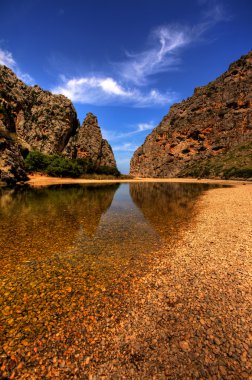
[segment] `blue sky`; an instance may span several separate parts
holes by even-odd
[[[63,93],[73,101],[81,124],[87,112],[93,112],[98,118],[104,137],[108,139],[113,148],[120,171],[128,173],[130,159],[134,151],[168,111],[172,104],[186,98],[192,94],[195,87],[206,84],[226,70],[229,64],[251,49],[252,33],[252,0],[246,0],[175,0],[82,0],[0,0],[0,62],[10,67],[28,84],[36,84],[55,93]]]

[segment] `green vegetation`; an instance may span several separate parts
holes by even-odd
[[[223,179],[238,178],[245,179],[252,178],[252,142],[238,146],[237,146],[232,149],[228,152],[223,153],[216,156],[211,157],[196,161],[189,162],[185,168],[180,171],[179,177],[185,177],[208,178],[214,178],[218,177]]]
[[[25,164],[27,172],[40,172],[56,177],[68,177],[77,178],[87,174],[89,175],[93,174],[110,175],[118,177],[120,173],[117,168],[104,166],[100,167],[96,167],[90,160],[86,159],[79,158],[70,160],[70,159],[55,154],[53,155],[46,155],[40,152],[36,151],[32,151],[25,157]]]

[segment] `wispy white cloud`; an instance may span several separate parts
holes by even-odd
[[[201,21],[197,24],[192,26],[175,24],[159,26],[152,31],[149,39],[150,43],[148,48],[140,52],[134,53],[130,53],[126,51],[126,61],[115,64],[122,78],[133,83],[140,85],[146,84],[149,77],[159,73],[165,72],[178,69],[181,62],[179,55],[181,49],[193,44],[202,39],[203,34],[217,23],[221,21],[227,21],[229,17],[223,7],[219,4],[214,4],[205,8]]]
[[[126,127],[126,131],[121,133],[109,130],[102,129],[102,133],[105,138],[109,140],[112,145],[113,150],[115,154],[116,159],[118,166],[123,173],[129,173],[129,168],[130,160],[134,151],[139,147],[143,140],[149,132],[151,130],[156,126],[153,120],[149,122],[144,122],[134,125]]]
[[[148,48],[139,52],[133,53],[126,52],[125,61],[113,64],[117,71],[112,74],[96,75],[88,73],[83,76],[66,78],[63,75],[59,84],[51,90],[55,93],[62,93],[74,102],[93,105],[115,105],[117,104],[138,107],[148,107],[168,105],[180,99],[176,92],[168,91],[161,91],[153,87],[149,79],[155,75],[172,70],[176,70],[180,67],[181,61],[180,54],[181,50],[203,39],[203,35],[218,22],[228,19],[224,10],[215,0],[204,0],[204,13],[202,13],[201,20],[195,25],[183,25],[175,24],[159,26],[150,33]]]
[[[216,25],[218,23],[224,21],[230,21],[232,17],[231,16],[226,10],[221,3],[216,2],[216,0],[206,0],[204,9],[202,13],[202,20],[199,24],[195,25],[192,29],[192,35],[195,39],[195,41],[202,39],[203,35],[210,29]]]
[[[0,48],[0,64],[8,67],[14,71],[21,80],[28,84],[34,84],[34,81],[32,77],[27,73],[22,72],[19,66],[13,57],[12,53],[6,50],[4,50]]]
[[[151,120],[151,122],[145,123],[139,123],[137,126],[136,133],[138,133],[144,131],[149,130],[154,128],[154,124]]]
[[[24,73],[19,70],[21,69],[17,69],[16,72],[18,77],[24,82],[29,85],[34,85],[35,81],[34,80],[28,73]]]
[[[139,85],[146,83],[146,79],[151,75],[167,71],[170,69],[174,69],[179,63],[179,59],[173,54],[176,50],[189,43],[189,39],[186,31],[176,26],[163,26],[154,30],[151,35],[152,47],[139,53],[132,53],[126,52],[126,60],[117,65],[120,75],[125,79]]]
[[[219,0],[198,0],[198,4],[203,7],[202,8],[202,16],[203,22],[207,22],[210,24],[214,24],[220,21],[228,21],[232,18],[231,15],[223,5],[223,3]]]
[[[0,49],[0,64],[3,65],[7,66],[7,67],[11,68],[15,67],[16,63],[14,59],[13,58],[12,53],[6,50],[4,50]]]
[[[137,145],[130,143],[126,143],[122,144],[113,146],[113,151],[116,152],[134,152],[138,147]]]
[[[155,127],[155,123],[153,121],[149,121],[151,122],[139,123],[134,126],[132,126],[130,131],[119,133],[110,130],[102,129],[102,133],[104,137],[105,138],[110,141],[115,141],[136,135],[146,131],[151,130]]]
[[[166,105],[174,102],[177,98],[176,93],[167,91],[164,94],[155,89],[153,89],[144,92],[135,87],[133,88],[126,87],[111,77],[101,77],[91,76],[67,79],[63,76],[61,76],[61,84],[51,89],[53,93],[62,94],[70,98],[73,102],[77,102],[83,104],[99,105],[118,104],[118,103],[122,104],[131,105],[137,107],[143,107],[161,105]]]

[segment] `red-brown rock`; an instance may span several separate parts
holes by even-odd
[[[201,161],[220,155],[224,156],[232,149],[243,144],[251,143],[252,139],[252,50],[246,55],[242,56],[238,61],[234,62],[224,74],[209,84],[195,89],[193,96],[178,104],[174,104],[158,126],[148,135],[143,145],[136,150],[131,160],[130,174],[137,176],[154,177],[174,177],[186,173],[185,169],[193,163],[197,164]],[[248,154],[252,155],[250,150]]]

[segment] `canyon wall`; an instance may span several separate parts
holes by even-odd
[[[130,171],[131,175],[143,177],[154,177],[197,176],[209,176],[218,174],[223,175],[227,169],[225,165],[237,165],[238,168],[243,165],[252,169],[252,147],[251,143],[252,139],[252,51],[231,65],[227,71],[217,79],[202,87],[196,88],[192,96],[178,104],[174,104],[158,126],[148,135],[143,145],[136,150],[131,160]],[[220,167],[221,161],[225,163],[224,167]]]
[[[107,141],[103,139],[99,125],[96,117],[89,112],[81,127],[76,112],[72,103],[69,99],[62,95],[55,95],[42,89],[38,86],[28,86],[21,81],[10,69],[5,66],[0,65],[0,130],[3,135],[8,135],[8,140],[2,136],[1,139],[5,139],[5,145],[11,146],[11,149],[5,148],[3,156],[3,146],[1,150],[0,173],[0,179],[6,182],[8,167],[11,168],[11,164],[5,164],[14,160],[16,167],[20,166],[20,173],[24,169],[22,156],[15,160],[17,152],[28,151],[39,151],[45,154],[57,154],[73,158],[84,157],[90,159],[95,166],[117,167],[113,152]],[[13,170],[10,174],[9,181],[19,181],[21,176],[13,174],[18,171]]]

